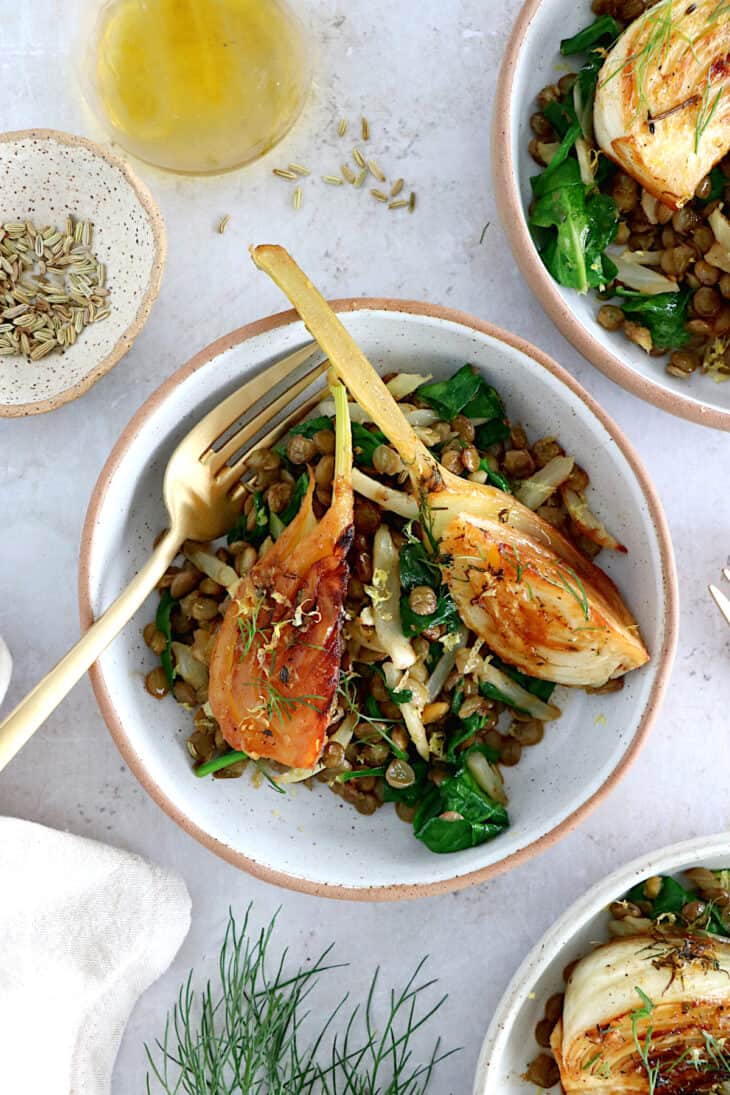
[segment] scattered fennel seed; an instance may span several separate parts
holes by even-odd
[[[321,177],[324,182],[330,185],[334,185],[338,186],[343,185],[344,181],[342,177],[338,176],[330,175],[323,175]]]
[[[296,173],[290,170],[275,168],[273,170],[273,174],[281,178],[285,179],[289,181],[296,181],[297,177],[298,177]]]
[[[361,133],[363,141],[368,141],[370,136],[370,132],[368,120],[363,116],[361,119]]]
[[[307,168],[300,164],[296,163],[290,163],[288,166],[289,171],[294,172],[298,176],[309,176],[311,172]]]
[[[352,156],[354,161],[358,167],[362,169],[366,167],[366,162],[364,157],[360,149],[356,147],[353,150]]]
[[[386,182],[386,177],[377,163],[374,159],[367,160],[367,166],[372,175],[380,182]]]
[[[296,210],[300,209],[302,203],[302,199],[303,195],[301,186],[297,186],[294,191],[293,198],[293,206]]]
[[[381,190],[376,188],[372,188],[369,193],[378,201],[387,203],[389,199],[388,195]]]
[[[230,214],[226,214],[220,219],[217,230],[219,234],[223,234],[230,220]]]
[[[390,196],[393,198],[397,197],[403,189],[404,185],[404,178],[398,178],[393,184],[391,188]]]
[[[347,120],[345,118],[341,118],[338,124],[338,133],[339,137],[343,137],[346,134],[348,126]]]

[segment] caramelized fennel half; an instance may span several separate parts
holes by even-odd
[[[553,1031],[551,1042],[566,1095],[591,1092],[595,1095],[645,1095],[652,1091],[675,1095],[705,1091],[730,1078],[729,1059],[722,1047],[730,1034],[730,944],[724,939],[702,933],[656,933],[617,939],[598,948],[578,962],[566,986],[563,1016]]]
[[[463,480],[443,468],[420,441],[383,382],[327,303],[282,247],[262,246],[252,249],[253,260],[285,293],[349,390],[398,451],[409,473],[415,498],[385,488],[357,472],[355,489],[396,513],[418,517],[428,543],[439,547],[439,561],[462,619],[506,661],[528,674],[559,683],[596,687],[645,663],[649,657],[634,619],[611,580],[560,533],[514,497],[489,486]]]
[[[267,552],[241,580],[234,593],[216,641],[210,665],[209,703],[228,744],[254,758],[267,758],[293,768],[312,769],[320,757],[339,680],[342,645],[343,606],[348,576],[346,557],[353,537],[352,448],[346,390],[339,384],[332,389],[336,410],[336,451],[332,501],[327,513],[317,522],[312,509],[313,477],[296,517]]]

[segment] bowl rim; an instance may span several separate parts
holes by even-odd
[[[514,80],[524,40],[536,13],[546,0],[525,0],[511,31],[497,78],[492,125],[492,168],[495,187],[495,201],[500,220],[518,267],[541,306],[559,330],[583,356],[617,384],[638,397],[676,416],[704,426],[730,431],[730,412],[693,401],[680,394],[664,389],[650,377],[642,375],[607,348],[576,318],[540,259],[528,229],[519,192],[517,171],[512,154]]]
[[[150,190],[125,161],[99,144],[85,137],[58,130],[45,128],[31,128],[0,133],[0,145],[29,139],[54,141],[71,147],[83,147],[119,170],[145,212],[153,234],[154,256],[148,286],[132,322],[120,335],[110,352],[75,384],[54,396],[23,403],[0,403],[0,417],[14,418],[49,412],[76,399],[87,391],[114,367],[128,351],[149,317],[152,306],[159,293],[167,254],[167,242],[164,218],[159,207]]]
[[[528,952],[507,985],[494,1012],[480,1050],[475,1076],[472,1095],[484,1095],[495,1051],[500,1055],[503,1044],[508,1041],[515,1016],[523,1004],[536,980],[547,966],[554,961],[587,922],[610,903],[617,893],[625,892],[632,883],[653,874],[669,873],[684,869],[681,865],[690,861],[696,863],[705,856],[730,852],[730,831],[687,839],[647,852],[618,867],[609,874],[597,880],[563,911]]]
[[[168,797],[147,773],[142,758],[137,754],[114,707],[99,661],[88,671],[101,712],[121,755],[144,788],[164,811],[191,836],[224,859],[260,879],[311,895],[365,901],[393,901],[453,892],[484,881],[522,863],[573,830],[606,797],[634,761],[658,713],[667,686],[676,649],[678,628],[678,585],[669,530],[661,503],[636,450],[621,430],[578,382],[550,357],[520,337],[462,311],[418,301],[365,297],[340,299],[330,302],[336,313],[385,311],[442,320],[488,335],[525,354],[559,380],[585,404],[607,430],[629,464],[645,498],[658,541],[665,603],[663,648],[655,654],[656,675],[637,729],[618,763],[600,787],[556,827],[500,861],[456,877],[432,882],[355,887],[311,881],[258,863],[220,841],[193,823],[179,806]],[[93,622],[90,581],[90,561],[99,512],[119,465],[145,421],[181,382],[216,356],[259,335],[302,321],[294,310],[288,310],[240,327],[203,348],[152,393],[123,430],[99,475],[90,500],[81,536],[78,582],[81,627],[85,631]]]

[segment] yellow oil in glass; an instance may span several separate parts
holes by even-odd
[[[299,22],[283,0],[110,0],[100,14],[92,63],[96,96],[117,140],[132,153],[149,162],[177,172],[210,173],[227,170],[261,156],[287,132],[300,113],[311,84],[310,46]]]

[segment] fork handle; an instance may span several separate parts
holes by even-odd
[[[134,614],[154,588],[177,554],[183,538],[176,530],[170,529],[153,552],[150,558],[124,591],[87,631],[79,641],[32,690],[0,724],[0,772],[9,763],[65,697]]]

